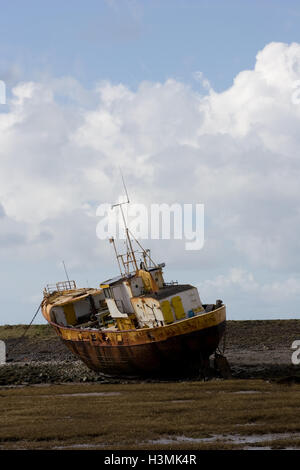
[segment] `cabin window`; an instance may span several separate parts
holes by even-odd
[[[105,298],[113,298],[112,293],[110,288],[105,288],[104,290],[104,294]]]

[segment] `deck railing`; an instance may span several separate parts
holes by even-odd
[[[44,290],[45,294],[50,294],[56,291],[61,292],[67,290],[71,290],[76,289],[76,282],[73,280],[69,280],[67,281],[62,281],[55,284],[48,284],[45,288]]]

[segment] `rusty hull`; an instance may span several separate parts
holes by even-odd
[[[131,330],[86,330],[61,326],[54,323],[50,323],[66,346],[92,370],[110,375],[126,376],[182,376],[197,373],[200,367],[217,348],[225,330],[226,318],[226,309],[224,305],[212,312],[206,313],[168,325],[160,327]]]

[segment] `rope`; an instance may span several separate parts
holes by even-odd
[[[221,351],[221,346],[220,343],[216,349],[216,353],[217,352],[222,355],[224,355],[226,347],[226,327],[225,329],[222,340],[222,347],[223,351]]]
[[[41,307],[42,303],[40,303],[38,308],[35,313],[31,321],[27,326],[25,330],[18,340],[17,341],[15,345],[16,347],[19,343],[24,337],[28,330],[32,324],[39,311]]]
[[[223,337],[223,354],[225,353],[226,345],[226,332],[227,328],[225,326],[225,329]]]

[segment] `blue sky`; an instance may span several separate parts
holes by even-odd
[[[62,259],[80,285],[94,285],[118,273],[112,257],[96,238],[96,205],[101,202],[114,202],[119,189],[118,164],[125,168],[126,182],[137,202],[150,203],[149,194],[155,194],[156,202],[205,203],[206,219],[206,244],[201,253],[185,253],[181,245],[151,242],[153,248],[168,266],[166,277],[197,285],[205,303],[221,297],[227,305],[229,319],[284,318],[299,316],[300,286],[298,197],[299,165],[297,158],[300,144],[298,107],[290,102],[294,84],[300,77],[300,5],[298,1],[110,0],[18,1],[4,2],[0,0],[0,79],[6,82],[8,104],[0,106],[0,243],[1,268],[0,323],[29,323],[36,308],[44,285],[63,279]]]
[[[4,74],[11,73],[11,79],[34,79],[47,74],[58,76],[69,75],[77,78],[89,87],[101,79],[107,79],[115,83],[125,83],[134,88],[143,80],[163,81],[170,77],[195,85],[193,79],[194,72],[200,69],[209,79],[215,90],[222,90],[230,86],[236,74],[241,70],[253,67],[257,51],[271,41],[290,42],[299,40],[300,7],[298,1],[237,1],[166,0],[138,1],[72,0],[46,2],[37,0],[20,1],[2,3],[0,22],[1,39],[0,52],[0,71]],[[18,70],[13,73],[14,65]]]

